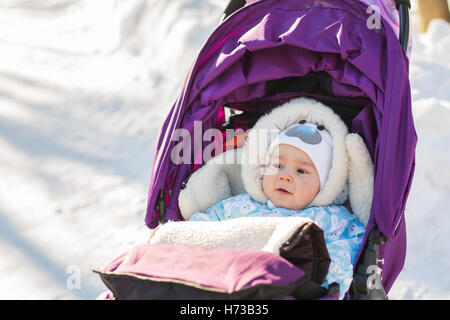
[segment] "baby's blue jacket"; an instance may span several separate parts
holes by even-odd
[[[323,231],[327,247],[331,260],[328,274],[325,281],[322,285],[327,289],[329,284],[336,282],[340,285],[340,299],[342,299],[349,288],[353,277],[353,267],[362,244],[365,229],[361,223],[343,206],[339,205],[331,205],[323,207],[317,207],[313,206],[305,208],[301,210],[293,210],[276,207],[270,200],[263,204],[256,201],[247,193],[243,193],[238,195],[224,200],[211,207],[204,213],[195,213],[190,219],[190,221],[217,221],[237,218],[245,216],[252,217],[270,216],[287,217],[292,216],[309,218],[319,226]]]

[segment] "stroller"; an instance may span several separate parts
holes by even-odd
[[[353,282],[346,296],[351,299],[387,299],[387,294],[403,266],[406,252],[406,235],[404,209],[414,173],[416,137],[411,109],[411,96],[408,76],[409,18],[410,0],[395,0],[399,14],[399,25],[390,17],[386,17],[383,0],[231,0],[225,11],[223,19],[201,50],[188,75],[181,93],[171,109],[159,133],[149,189],[146,223],[151,230],[168,221],[182,221],[178,200],[179,195],[193,173],[203,166],[202,150],[194,150],[190,163],[174,164],[170,157],[176,143],[173,138],[176,130],[182,128],[194,134],[194,121],[202,121],[203,131],[214,127],[225,133],[226,129],[250,129],[260,117],[286,101],[299,97],[313,98],[332,109],[346,124],[350,132],[358,133],[364,140],[374,166],[373,198],[362,247],[355,264]],[[378,27],[370,28],[367,20],[374,14],[380,19]],[[382,268],[381,286],[370,286],[372,276],[379,277]],[[378,266],[374,275],[368,272],[370,266]],[[379,11],[369,10],[376,4]],[[208,144],[204,140],[203,149]]]

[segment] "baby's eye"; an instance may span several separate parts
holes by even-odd
[[[282,165],[278,163],[274,163],[273,166],[274,168],[281,169],[282,167]]]
[[[301,174],[307,174],[308,172],[302,169],[298,169],[297,172]]]

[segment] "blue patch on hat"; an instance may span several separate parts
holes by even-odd
[[[322,140],[322,138],[316,127],[309,125],[304,124],[300,124],[300,125],[295,126],[285,131],[286,136],[299,138],[301,140],[305,143],[315,145],[315,144],[319,144]]]
[[[315,134],[317,131],[317,129],[313,127],[306,125],[302,125],[304,124],[300,125],[296,128],[296,129],[301,132],[309,134]]]

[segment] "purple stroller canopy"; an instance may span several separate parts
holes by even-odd
[[[376,225],[389,241],[380,248],[380,254],[386,261],[383,270],[383,285],[388,292],[403,266],[406,248],[406,237],[404,210],[414,171],[415,148],[417,140],[411,110],[411,96],[408,75],[408,59],[400,45],[395,32],[382,15],[379,29],[368,29],[367,3],[354,0],[329,0],[325,1],[305,0],[261,0],[251,2],[224,21],[212,34],[202,49],[188,75],[184,86],[161,129],[158,138],[149,191],[146,223],[151,229],[158,225],[158,194],[163,190],[166,207],[165,220],[182,220],[177,201],[182,182],[193,172],[193,164],[174,164],[171,160],[171,150],[177,142],[173,137],[175,128],[183,128],[193,132],[194,120],[202,120],[202,130],[216,127],[218,108],[227,104],[238,103],[241,110],[265,113],[268,105],[298,96],[311,96],[322,101],[337,101],[351,105],[359,104],[361,110],[353,120],[351,129],[363,136],[373,159],[375,170],[375,181],[371,215],[366,234]],[[294,92],[284,92],[267,97],[266,86],[268,81],[289,77],[302,77],[312,72],[328,73],[331,79],[332,96]]]

